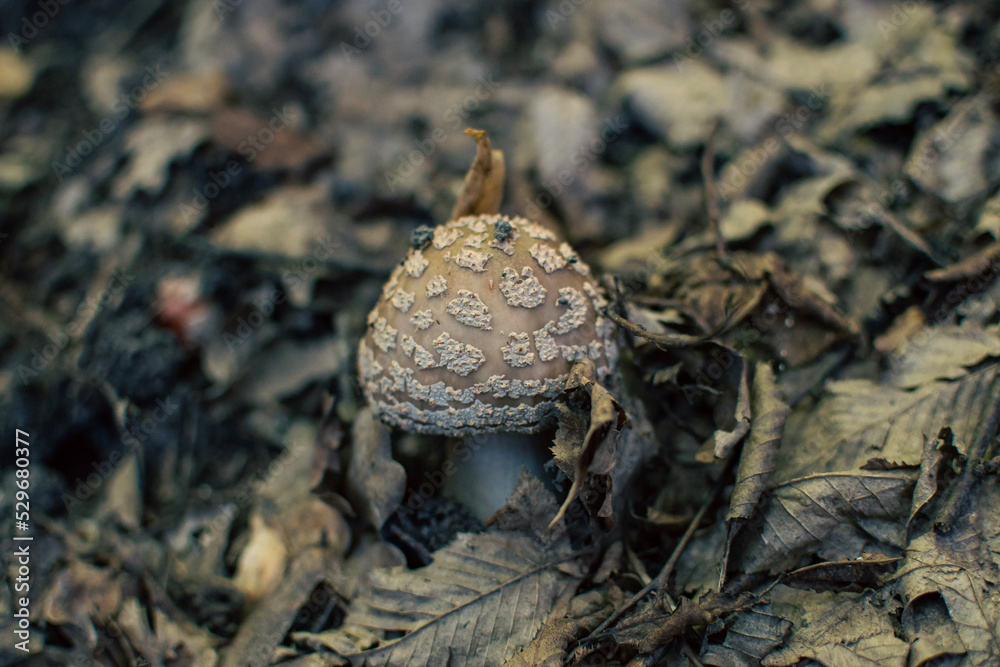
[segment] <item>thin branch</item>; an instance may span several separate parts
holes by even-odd
[[[658,575],[631,598],[617,609],[614,613],[598,626],[584,641],[594,638],[616,622],[645,596],[652,591],[665,587],[677,562],[711,507],[716,501],[729,481],[729,474],[737,458],[731,453],[711,493],[692,520],[684,534]]]

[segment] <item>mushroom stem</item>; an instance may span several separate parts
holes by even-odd
[[[453,470],[453,474],[448,474],[443,491],[446,496],[464,505],[478,518],[484,521],[504,505],[516,486],[523,466],[541,480],[548,479],[543,468],[551,457],[548,447],[549,441],[543,434],[494,433],[467,437],[450,445],[444,467],[445,471]]]

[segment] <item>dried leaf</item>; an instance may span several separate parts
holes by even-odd
[[[502,199],[505,176],[505,164],[502,150],[491,150],[489,139],[485,131],[468,128],[464,132],[476,140],[476,155],[463,183],[461,192],[451,212],[450,219],[456,219],[463,216],[498,213]]]
[[[358,506],[359,513],[365,516],[374,527],[380,528],[401,503],[405,491],[406,473],[403,467],[392,458],[391,445],[388,429],[374,415],[370,407],[365,407],[357,414],[352,429],[353,439],[347,479],[348,498]]]
[[[916,306],[911,306],[896,318],[886,332],[875,339],[873,345],[876,350],[884,354],[890,353],[898,349],[915,336],[925,326],[926,321],[920,308]]]
[[[156,88],[149,91],[147,96],[139,102],[139,108],[145,112],[159,111],[170,112],[209,112],[219,107],[228,93],[228,83],[224,70],[216,69],[197,73],[177,73],[164,81]],[[250,133],[242,136],[242,141],[246,141]]]
[[[111,475],[103,491],[103,496],[100,506],[96,512],[96,516],[106,520],[119,521],[126,527],[137,530],[141,524],[141,511],[143,506],[141,486],[141,476],[137,455],[128,453],[120,462]]]
[[[293,283],[302,283],[327,265],[370,271],[387,271],[395,265],[397,257],[404,255],[409,245],[409,239],[388,230],[370,242],[363,233],[371,224],[357,225],[334,209],[327,186],[320,183],[308,186],[288,185],[273,189],[265,199],[244,207],[211,231],[208,238],[212,244],[227,252],[289,260],[305,260],[294,265],[291,275]],[[316,269],[307,268],[312,261],[316,263]]]
[[[417,664],[458,664],[483,667],[500,665],[532,640],[559,597],[579,581],[555,569],[562,557],[527,535],[507,532],[481,534],[460,534],[451,545],[435,553],[432,564],[416,570],[397,568],[373,571],[368,587],[355,599],[344,624],[377,630],[406,633],[402,637],[385,641],[382,646],[368,651],[344,654],[356,665],[389,667]]]
[[[278,519],[278,527],[291,558],[295,557],[307,548],[314,546],[322,546],[335,553],[344,553],[350,545],[351,533],[349,526],[340,512],[316,497],[308,497],[282,512]]]
[[[898,348],[891,361],[889,380],[893,385],[903,388],[916,387],[937,380],[950,380],[966,375],[966,368],[973,366],[988,357],[1000,356],[1000,326],[981,327],[970,322],[960,326],[946,325],[928,327]]]
[[[5,98],[11,100],[19,98],[30,90],[36,75],[35,67],[30,60],[14,49],[4,49],[0,54],[0,98]]]
[[[615,490],[611,482],[617,459],[617,446],[620,434],[629,421],[624,409],[606,389],[595,380],[596,373],[593,361],[585,360],[573,365],[567,384],[567,390],[584,391],[590,395],[591,405],[589,426],[581,442],[569,443],[565,440],[574,422],[568,422],[566,427],[561,426],[562,436],[557,437],[557,445],[552,448],[557,464],[572,478],[572,484],[560,509],[549,525],[551,531],[562,520],[572,502],[590,485],[595,491],[594,497],[602,500],[596,515],[613,522]]]
[[[991,101],[988,95],[981,93],[959,101],[946,117],[936,124],[921,131],[913,143],[904,171],[918,186],[935,194],[947,202],[957,204],[986,196],[998,182],[996,170],[985,166],[989,160],[990,147],[1000,140],[1000,120],[991,108]]]
[[[92,647],[98,639],[91,620],[102,625],[118,609],[122,596],[120,582],[116,581],[112,570],[107,568],[97,568],[81,561],[74,560],[56,576],[53,586],[46,591],[42,603],[42,616],[46,622],[56,625],[72,624],[85,632]]]
[[[703,647],[700,656],[706,665],[723,665],[737,667],[755,667],[760,664],[760,660],[780,644],[788,634],[792,625],[789,621],[776,614],[769,604],[755,605],[747,611],[738,612],[732,619],[727,620],[724,626],[725,635],[722,642],[707,641]],[[705,634],[710,636],[718,634],[718,630],[710,627]]]
[[[775,476],[780,481],[822,470],[855,470],[873,457],[913,465],[918,464],[925,434],[937,433],[944,426],[951,427],[957,441],[976,444],[995,424],[1000,393],[1000,365],[994,363],[951,382],[929,384],[912,391],[905,391],[864,380],[831,381],[827,386],[827,394],[814,410],[807,414],[794,414],[789,418]]]
[[[914,539],[906,549],[905,559],[897,574],[896,588],[906,604],[904,619],[916,603],[927,596],[940,596],[946,605],[950,618],[964,647],[971,665],[994,664],[996,656],[1000,654],[1000,597],[996,594],[1000,581],[1000,572],[986,553],[986,546],[975,514],[970,514],[949,533],[941,535],[932,530]]]
[[[244,109],[224,108],[215,112],[211,119],[211,134],[214,141],[227,148],[245,155],[250,148],[249,161],[255,168],[301,170],[315,162],[326,154],[325,148],[314,138],[300,133],[291,125],[288,110],[275,108],[270,118],[260,117]],[[273,138],[267,143],[259,141],[265,131]]]
[[[953,436],[951,430],[943,427],[936,437],[928,436],[925,440],[924,450],[921,458],[920,471],[914,489],[910,515],[906,523],[908,533],[916,516],[921,513],[931,500],[937,495],[939,483],[939,475],[943,467],[955,457],[958,453],[953,444]]]
[[[749,437],[743,448],[736,474],[736,482],[730,502],[730,509],[726,517],[729,527],[729,534],[721,571],[724,575],[727,569],[730,546],[737,533],[748,519],[752,516],[774,470],[778,447],[786,418],[791,409],[783,401],[772,370],[766,363],[758,362],[754,375],[751,410],[754,416]]]
[[[750,518],[770,476],[774,472],[776,455],[784,423],[790,409],[782,400],[780,389],[776,386],[774,374],[769,365],[759,361],[755,371],[752,396],[752,413],[754,417],[749,437],[744,447],[736,475],[736,485],[731,498],[730,509],[726,517],[727,521]]]
[[[654,602],[643,609],[621,620],[613,627],[595,638],[599,641],[612,641],[622,648],[646,654],[670,643],[692,627],[710,625],[723,613],[746,606],[745,601],[732,599],[725,596],[710,594],[698,603],[686,598],[681,598],[675,609],[669,610],[666,606],[666,599],[662,597],[654,598]]]
[[[766,667],[788,667],[799,664],[802,659],[814,660],[825,667],[906,667],[909,645],[897,637],[892,620],[899,604],[883,599],[877,592],[859,596],[843,593],[832,596],[825,596],[791,590],[785,597],[801,618],[786,645],[765,658],[761,663]]]
[[[853,558],[861,554],[865,545],[887,544],[901,547],[903,543],[902,518],[908,513],[915,474],[907,471],[889,471],[876,473],[833,473],[817,475],[787,482],[770,491],[767,511],[743,531],[739,549],[733,551],[741,555],[734,565],[744,572],[778,571],[794,565],[802,555],[815,553],[832,560]]]
[[[571,643],[595,628],[611,613],[621,597],[621,591],[614,586],[602,589],[601,593],[596,589],[575,597],[570,603],[570,612],[567,617],[547,622],[537,637],[528,645],[505,662],[503,667],[562,667],[565,662],[568,647]]]
[[[872,553],[866,553],[859,557],[847,560],[821,563],[804,567],[787,574],[780,579],[781,584],[789,587],[819,591],[830,590],[858,592],[866,588],[879,588],[879,577],[893,571],[900,559]]]
[[[322,582],[327,582],[337,590],[345,587],[336,556],[321,549],[313,548],[302,553],[292,564],[287,575],[273,593],[261,601],[241,626],[232,642],[223,653],[218,667],[266,667],[272,663],[272,655],[292,624],[300,608],[307,600],[312,591]]]
[[[504,507],[497,511],[491,524],[504,531],[519,531],[542,538],[546,536],[547,528],[559,510],[556,500],[550,489],[540,480],[529,472],[523,465],[517,485],[509,497]],[[563,530],[557,530],[547,536],[551,538],[560,539],[565,537]]]
[[[170,166],[174,160],[189,157],[208,136],[208,129],[205,121],[190,119],[166,119],[151,118],[142,121],[130,130],[126,142],[126,151],[132,155],[128,167],[118,178],[114,186],[115,198],[123,199],[142,190],[156,197],[162,193],[168,181]]]

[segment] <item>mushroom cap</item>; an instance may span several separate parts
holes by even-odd
[[[606,303],[586,264],[549,228],[521,217],[493,214],[462,217],[414,236],[414,246],[384,286],[380,300],[368,316],[368,328],[359,346],[359,374],[367,401],[384,421],[409,431],[451,435],[497,432],[534,433],[547,427],[557,414],[556,405],[575,360],[593,359],[599,378],[608,376],[617,358],[613,323],[600,312]]]

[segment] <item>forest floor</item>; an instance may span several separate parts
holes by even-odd
[[[0,6],[0,452],[0,663],[29,666],[394,665],[1000,665],[1000,242],[1000,4],[978,2],[767,0],[338,1],[198,0],[125,4],[14,0]],[[384,281],[409,250],[414,229],[447,221],[476,151],[469,127],[484,129],[507,163],[501,212],[537,220],[559,231],[600,279],[619,329],[621,379],[570,391],[545,482],[524,474],[505,508],[484,523],[439,491],[446,437],[391,431],[373,419],[357,382],[357,349]],[[548,528],[573,481],[575,490],[554,530]]]

